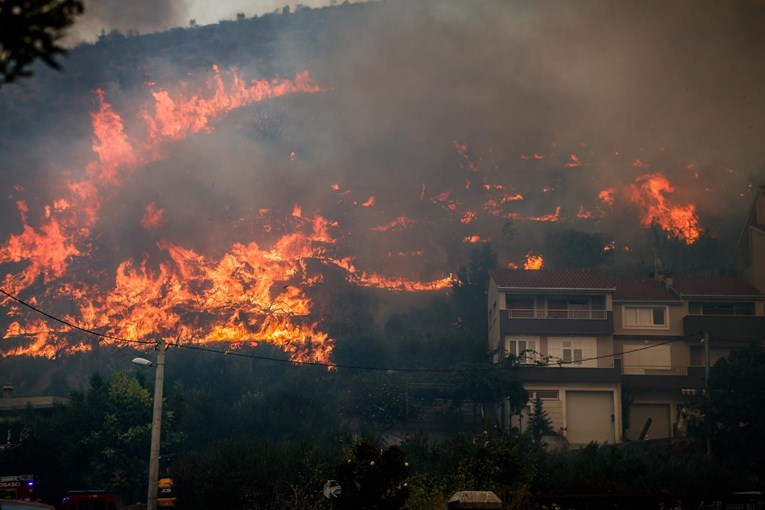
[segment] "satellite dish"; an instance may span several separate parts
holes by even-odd
[[[337,496],[341,494],[341,486],[339,482],[335,480],[328,480],[323,487],[323,493],[325,497],[329,499],[333,498],[337,498]]]

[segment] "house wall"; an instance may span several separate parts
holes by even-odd
[[[749,235],[750,242],[749,246],[751,253],[751,259],[752,263],[743,273],[743,278],[749,283],[760,291],[765,293],[765,233],[755,228],[748,228],[746,235]],[[763,209],[765,207],[765,198],[761,201]],[[760,220],[763,221],[763,217],[765,213],[760,213]],[[762,314],[761,310],[758,314]]]
[[[614,305],[614,335],[650,336],[683,335],[683,317],[688,314],[688,305],[686,302],[678,303],[670,303],[634,302],[624,303],[621,302]],[[668,321],[668,328],[624,328],[624,306],[666,306]]]
[[[494,353],[493,358],[494,362],[499,361],[498,349],[501,344],[500,325],[499,315],[501,310],[505,308],[504,298],[504,294],[499,293],[497,287],[496,283],[493,278],[489,280],[488,297],[488,336],[490,352]]]

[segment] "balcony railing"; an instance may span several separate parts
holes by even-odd
[[[508,317],[512,319],[573,319],[596,320],[603,320],[607,319],[607,310],[569,310],[547,309],[507,309]]]

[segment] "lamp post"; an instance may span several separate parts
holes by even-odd
[[[145,366],[155,366],[155,382],[151,434],[151,440],[149,466],[147,502],[147,510],[157,510],[159,470],[160,439],[162,410],[163,391],[165,344],[164,339],[159,339],[157,346],[157,356],[155,364],[143,358],[134,358],[131,362]]]
[[[702,341],[704,345],[705,370],[704,373],[704,393],[707,404],[710,398],[710,337],[709,332],[703,330],[702,335]],[[711,436],[711,424],[709,416],[705,416],[705,420],[707,432],[706,445],[706,455],[710,457],[712,453]]]

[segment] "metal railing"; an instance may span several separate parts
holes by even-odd
[[[596,320],[606,320],[608,311],[604,310],[570,310],[548,309],[507,309],[508,317],[512,319],[573,319]]]

